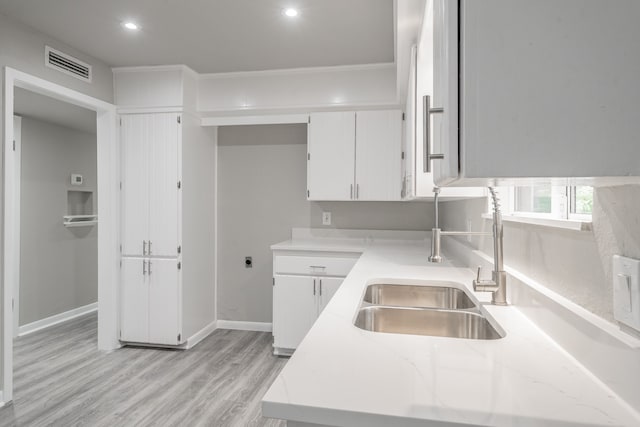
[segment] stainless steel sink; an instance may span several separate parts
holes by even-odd
[[[477,306],[464,291],[450,286],[443,286],[450,282],[434,282],[437,286],[400,285],[394,284],[377,284],[369,285],[366,290],[363,301],[367,303],[377,305],[407,307],[442,308],[443,309],[470,309]]]
[[[501,334],[496,330],[486,318],[479,314],[473,312],[463,311],[432,309],[373,306],[360,308],[354,325],[367,331],[390,333],[473,339],[489,340],[502,338]]]

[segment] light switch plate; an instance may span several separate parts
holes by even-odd
[[[630,327],[640,331],[640,260],[614,255],[613,262],[614,317],[618,321]]]

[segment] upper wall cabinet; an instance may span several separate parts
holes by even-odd
[[[178,256],[179,236],[179,197],[181,138],[180,115],[175,113],[163,114],[134,114],[121,116],[122,182],[122,253],[126,256]]]
[[[308,200],[319,200],[346,201],[352,200],[367,201],[396,201],[401,199],[401,160],[402,112],[398,110],[377,110],[373,111],[315,113],[310,115],[308,134]]]
[[[547,180],[551,178],[595,178],[592,182],[607,182],[604,177],[640,176],[640,117],[638,113],[640,62],[638,47],[640,40],[640,2],[629,0],[615,2],[615,7],[604,7],[602,2],[594,0],[537,1],[521,0],[450,1],[435,0],[433,12],[433,72],[434,90],[426,120],[433,126],[432,160],[436,183],[440,185],[481,185],[535,178]]]
[[[413,46],[411,52],[407,97],[405,108],[405,114],[403,144],[403,199],[408,200],[423,199],[433,199],[435,186],[433,173],[426,168],[427,164],[424,154],[426,150],[426,140],[423,127],[422,112],[424,107],[421,102],[424,94],[433,93],[432,66],[433,62],[432,57],[433,46],[431,34],[428,27],[423,30],[419,46]],[[440,196],[441,200],[447,200],[480,197],[486,196],[486,191],[484,187],[449,187],[441,189]]]

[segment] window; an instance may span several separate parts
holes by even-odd
[[[593,208],[593,188],[586,186],[555,186],[549,185],[535,185],[511,187],[500,192],[505,199],[505,214],[514,216],[585,221],[590,221]]]

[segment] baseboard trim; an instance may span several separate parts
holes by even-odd
[[[186,343],[185,349],[189,349],[192,348],[203,340],[213,332],[217,329],[217,323],[215,320],[190,337],[188,339]]]
[[[272,332],[272,323],[262,322],[236,321],[228,320],[217,320],[217,329],[223,329],[242,330],[249,331]]]
[[[0,408],[2,408],[5,404],[4,400],[3,399],[3,392],[4,391],[0,390]]]
[[[98,310],[98,304],[97,302],[61,313],[36,321],[19,327],[18,332],[18,336],[24,336],[29,334],[55,325],[81,316]]]

